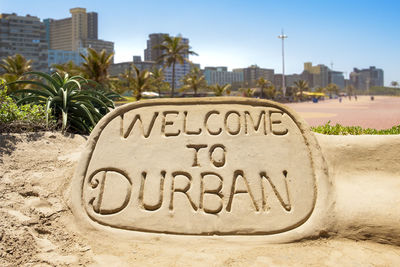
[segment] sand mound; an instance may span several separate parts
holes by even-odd
[[[58,133],[46,133],[0,135],[0,266],[134,266],[206,266],[379,266],[398,266],[400,262],[400,247],[392,245],[375,243],[370,241],[353,240],[331,237],[288,244],[266,244],[260,241],[248,242],[225,241],[221,238],[207,239],[192,237],[169,238],[163,235],[142,236],[136,240],[121,240],[111,236],[106,237],[97,232],[79,228],[66,202],[66,192],[78,160],[87,138],[79,135],[64,136]]]

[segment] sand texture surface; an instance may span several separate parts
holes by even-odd
[[[320,237],[287,244],[268,244],[257,239],[244,241],[232,239],[228,241],[221,237],[200,238],[193,236],[182,236],[174,238],[170,235],[156,234],[140,234],[137,239],[122,239],[116,236],[108,235],[80,227],[67,204],[68,188],[81,153],[88,137],[76,135],[64,136],[58,133],[35,133],[33,134],[20,134],[0,135],[0,266],[400,266],[400,247],[387,240],[381,240],[367,235],[351,235],[347,238],[331,233],[321,233]],[[356,224],[351,231],[357,231]]]

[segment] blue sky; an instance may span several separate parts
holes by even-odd
[[[189,39],[193,50],[200,55],[190,58],[203,66],[227,66],[231,69],[257,64],[261,67],[275,69],[276,74],[281,72],[281,41],[277,38],[282,28],[289,37],[285,42],[285,55],[286,73],[300,73],[303,69],[303,63],[310,60],[314,64],[325,64],[348,75],[354,67],[361,68],[375,66],[384,70],[386,86],[393,80],[400,81],[400,1],[396,0],[302,0],[215,0],[187,1],[179,0],[125,1],[113,0],[82,1],[6,0],[0,0],[0,13],[14,12],[20,15],[32,14],[41,18],[53,18],[57,19],[69,17],[69,8],[82,7],[99,14],[99,38],[115,42],[115,62],[130,61],[133,55],[143,55],[148,34],[161,32],[174,35],[181,34]]]

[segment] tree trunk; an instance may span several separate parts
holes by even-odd
[[[175,81],[175,62],[173,62],[172,68],[173,66],[172,73],[172,84],[171,91],[171,95],[172,99],[174,97]]]

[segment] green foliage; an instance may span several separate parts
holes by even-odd
[[[100,53],[95,50],[91,48],[87,48],[88,54],[87,56],[80,54],[80,56],[85,60],[82,64],[81,70],[85,78],[93,80],[98,83],[103,84],[107,84],[109,80],[108,69],[111,64],[114,53],[109,54],[103,49]]]
[[[199,91],[203,89],[207,88],[207,82],[204,75],[201,72],[199,68],[193,66],[189,73],[182,78],[183,85],[181,89],[181,91],[189,90],[193,90],[194,92],[194,96],[197,96]]]
[[[159,63],[163,63],[164,65],[169,67],[172,66],[172,78],[171,97],[174,97],[175,81],[175,66],[178,62],[178,64],[184,64],[185,61],[189,61],[185,57],[185,55],[198,55],[193,51],[191,51],[189,45],[182,42],[182,37],[171,37],[166,35],[162,44],[153,48],[160,49],[164,52],[163,53],[158,60]]]
[[[53,64],[52,67],[57,72],[63,75],[68,74],[71,76],[81,75],[82,73],[82,69],[78,66],[71,60],[66,63],[62,64]]]
[[[108,98],[105,94],[92,90],[81,90],[81,83],[88,83],[84,78],[77,76],[70,77],[66,73],[63,78],[56,72],[50,75],[40,72],[29,72],[25,74],[31,74],[42,78],[42,81],[28,80],[22,80],[13,82],[19,84],[26,84],[35,86],[35,89],[25,89],[14,92],[14,94],[22,94],[21,98],[16,104],[21,105],[28,103],[42,105],[46,106],[46,118],[48,122],[50,113],[55,116],[63,132],[68,128],[81,133],[90,133],[93,128],[102,117],[109,112],[109,109],[114,107],[113,101]]]
[[[303,98],[303,91],[307,91],[309,88],[308,82],[304,80],[299,80],[295,82],[294,83],[295,87],[294,87],[296,91],[300,93],[300,100],[304,99]]]
[[[142,97],[142,93],[148,90],[152,90],[153,88],[153,79],[151,78],[151,74],[152,73],[147,70],[139,70],[137,66],[133,65],[132,66],[133,72],[131,72],[131,69],[127,70],[121,77],[123,81],[124,86],[127,87],[125,91],[130,90],[137,101],[139,101]]]
[[[313,127],[311,127],[312,131],[323,134],[330,135],[361,135],[365,134],[370,135],[385,135],[400,134],[400,125],[392,127],[393,128],[380,130],[368,128],[366,129],[359,126],[343,126],[339,124],[334,125],[336,126],[330,125],[330,121],[328,121],[325,125],[321,126]]]
[[[0,68],[3,69],[4,73],[1,77],[8,83],[10,83],[15,81],[19,79],[24,73],[32,70],[32,60],[28,60],[23,56],[19,54],[15,54],[14,56],[9,56],[3,59],[0,63]],[[9,94],[16,90],[21,89],[23,88],[16,84],[9,86],[8,87],[7,93]]]
[[[225,94],[230,95],[230,92],[231,84],[227,84],[221,85],[217,83],[208,87],[214,92],[215,96],[223,96]]]
[[[168,82],[164,81],[165,79],[164,69],[162,68],[160,68],[154,67],[152,71],[151,71],[152,89],[158,92],[160,98],[161,97],[162,92],[166,92],[171,90],[170,84]]]
[[[260,96],[261,98],[265,98],[266,89],[267,89],[268,87],[269,91],[268,93],[270,97],[268,98],[272,99],[274,97],[270,95],[272,94],[271,93],[276,90],[275,89],[274,87],[272,91],[272,86],[273,86],[271,82],[263,77],[261,77],[257,80],[256,84],[260,89]]]
[[[49,116],[49,122],[50,123],[46,124],[46,114],[44,106],[27,104],[18,106],[15,102],[11,97],[7,95],[7,87],[4,81],[0,79],[0,132],[19,132],[52,129],[55,125],[53,117]]]
[[[325,89],[324,91],[323,91],[321,92],[326,93],[324,92],[325,91],[330,95],[328,96],[332,97],[332,95],[337,94],[335,95],[339,95],[339,88],[336,84],[332,83],[330,83]]]
[[[246,97],[253,97],[255,92],[255,89],[253,88],[240,88],[239,91],[242,92],[243,96]]]
[[[396,87],[377,87],[373,86],[375,87],[371,87],[369,91],[369,94],[374,95],[387,95],[396,96],[400,96],[400,88]]]
[[[7,74],[12,74],[17,76],[21,76],[26,72],[31,70],[32,68],[31,63],[32,65],[32,60],[28,60],[23,56],[19,54],[17,54],[13,56],[9,56],[1,61],[0,66]]]

